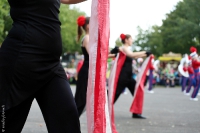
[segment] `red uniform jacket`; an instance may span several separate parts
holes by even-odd
[[[196,60],[192,60],[192,66],[194,70],[198,69],[200,66],[200,62]]]
[[[187,70],[189,74],[194,74],[194,71],[192,67],[190,66],[188,67],[183,67],[183,69],[186,73]]]

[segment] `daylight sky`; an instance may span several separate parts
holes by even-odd
[[[115,40],[119,37],[121,33],[127,34],[131,34],[133,38],[134,39],[137,34],[137,26],[139,26],[143,29],[145,30],[149,27],[153,25],[161,25],[162,23],[162,19],[165,19],[165,14],[170,12],[170,11],[174,9],[175,5],[182,0],[110,0],[110,47],[114,47],[115,45]],[[88,1],[78,4],[74,5],[77,7],[82,11],[84,11],[89,17],[91,14],[91,4],[92,0],[86,0]]]

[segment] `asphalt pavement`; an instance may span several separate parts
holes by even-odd
[[[200,97],[198,95],[199,101],[190,101],[188,96],[183,95],[179,87],[173,88],[157,87],[154,89],[155,93],[153,95],[145,92],[144,109],[143,115],[148,119],[135,119],[131,118],[131,114],[129,111],[130,106],[132,101],[132,97],[130,93],[127,89],[127,94],[122,94],[119,98],[115,105],[115,120],[117,127],[118,133],[200,133]],[[41,112],[36,101],[34,100],[28,117],[24,127],[22,133],[47,133],[46,126]],[[80,119],[82,133],[87,133],[86,113],[83,113]],[[75,88],[76,87],[72,86],[72,92],[75,93]]]

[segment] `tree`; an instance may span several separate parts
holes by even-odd
[[[199,24],[195,23],[193,20],[194,18],[190,16],[196,16],[196,13],[197,15],[199,11],[195,12],[191,11],[191,8],[193,11],[193,7],[194,5],[189,4],[187,0],[182,1],[184,2],[179,2],[176,7],[176,9],[168,14],[167,13],[167,17],[164,21],[163,19],[163,24],[161,28],[162,32],[163,42],[164,48],[165,46],[165,51],[174,50],[172,51],[177,52],[181,51],[181,53],[188,53],[189,51],[188,49],[192,46],[199,47],[198,41],[199,35],[198,36],[200,29]]]
[[[0,3],[0,47],[2,43],[8,33],[8,32],[10,29],[12,25],[12,21],[9,13],[9,5],[7,1],[8,0],[1,0]]]
[[[75,8],[70,9],[69,5],[61,5],[59,18],[62,24],[61,27],[61,31],[63,47],[63,53],[67,52],[68,53],[76,52],[77,51],[81,53],[81,51],[80,42],[77,42],[77,25],[76,21],[79,15],[85,15],[85,13],[80,11],[80,10],[74,7]]]
[[[139,26],[138,29],[138,34],[136,37],[135,45],[139,46],[144,50],[149,50],[153,53],[157,55],[161,55],[163,53],[167,53],[170,51],[176,52],[184,54],[190,52],[189,49],[191,46],[195,46],[198,50],[200,47],[200,16],[199,18],[200,10],[200,0],[182,0],[184,1],[178,3],[175,8],[174,10],[167,14],[166,15],[166,19],[163,20],[163,24],[160,26],[153,26],[147,30],[142,30]]]
[[[155,55],[157,56],[162,55],[163,52],[162,39],[160,32],[160,27],[156,26],[154,26],[145,31],[143,30],[139,27],[137,27],[138,33],[137,37],[136,35],[136,40],[134,42],[134,46],[138,46],[141,47],[141,50],[150,51]]]
[[[122,46],[122,43],[120,39],[118,38],[115,42],[116,45],[114,45],[119,47]]]

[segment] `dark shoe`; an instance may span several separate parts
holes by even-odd
[[[144,117],[140,114],[134,114],[133,112],[132,117],[132,118],[145,119],[147,118],[145,117]]]

